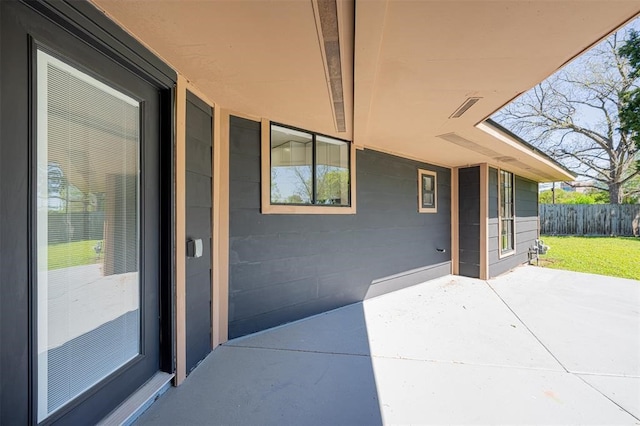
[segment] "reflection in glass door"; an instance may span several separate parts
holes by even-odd
[[[37,291],[37,375],[38,421],[42,420],[140,354],[140,282],[139,269],[140,213],[139,209],[141,108],[138,101],[39,49],[37,55],[37,258],[38,262]]]

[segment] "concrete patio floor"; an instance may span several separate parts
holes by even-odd
[[[525,266],[488,282],[451,275],[291,324],[228,342],[206,358],[179,388],[171,388],[136,421],[140,425],[271,425],[483,424],[640,424],[640,282],[636,281]]]

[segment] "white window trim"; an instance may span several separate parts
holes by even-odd
[[[437,176],[437,172],[429,170],[422,169],[418,169],[418,213],[437,213],[438,199],[437,195],[438,193]],[[434,202],[435,206],[427,208],[423,206],[422,175],[429,175],[434,177]]]
[[[515,201],[516,190],[515,186],[516,176],[513,172],[503,169],[497,168],[497,175],[498,199],[497,211],[498,215],[498,238],[499,260],[516,254],[516,224],[517,220],[516,213],[516,199]],[[501,193],[501,172],[503,171],[511,174],[512,183],[512,205],[513,235],[512,240],[513,244],[513,248],[509,250],[503,250],[501,238],[502,238],[502,224],[503,218],[500,213],[502,200]]]
[[[277,205],[271,204],[271,191],[270,187],[271,177],[271,167],[270,160],[271,156],[270,147],[271,122],[267,119],[261,119],[261,214],[306,214],[325,215],[356,214],[356,156],[355,145],[349,142],[350,156],[350,206],[296,205]]]

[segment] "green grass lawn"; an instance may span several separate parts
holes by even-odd
[[[48,246],[48,270],[98,263],[99,260],[93,248],[99,240],[85,240],[76,242],[53,244]],[[105,256],[103,252],[101,256]]]
[[[540,265],[545,267],[619,277],[640,280],[640,238],[628,237],[610,237],[542,236],[541,239],[552,248],[546,254],[540,257]]]

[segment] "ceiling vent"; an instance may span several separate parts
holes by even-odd
[[[460,117],[469,109],[482,98],[480,97],[470,97],[465,100],[465,102],[448,118],[458,118]]]
[[[516,162],[517,160],[516,158],[509,156],[502,156],[493,158],[499,162],[505,162],[507,163],[512,162]]]
[[[336,128],[338,132],[346,132],[346,123],[344,99],[344,93],[342,77],[342,68],[340,52],[340,42],[338,13],[336,0],[315,0],[312,4],[314,7],[314,12],[316,16],[317,28],[324,60],[325,72],[331,98]]]
[[[462,147],[492,158],[501,156],[499,153],[489,148],[469,140],[454,133],[449,133],[445,134],[439,135],[437,137]]]

